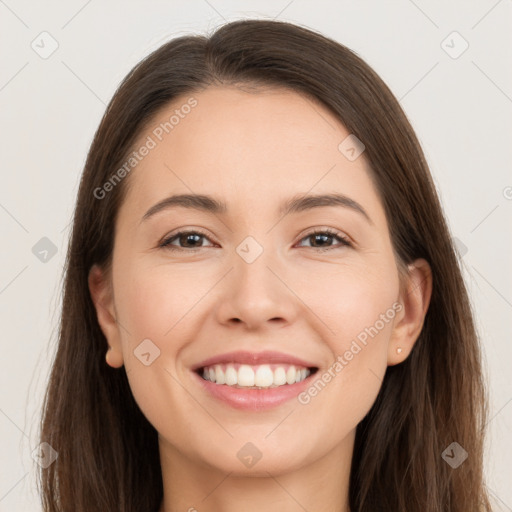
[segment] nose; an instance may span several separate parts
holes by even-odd
[[[270,249],[265,249],[255,260],[245,259],[237,253],[233,259],[233,267],[224,281],[217,309],[218,321],[224,325],[233,324],[243,324],[247,330],[261,330],[272,326],[283,327],[292,323],[297,318],[301,303],[298,297],[294,294],[290,276],[276,258],[272,258]]]

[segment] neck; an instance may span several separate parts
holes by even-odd
[[[290,471],[274,471],[270,468],[265,469],[260,466],[260,474],[256,476],[249,476],[232,471],[224,472],[201,461],[191,459],[160,438],[160,453],[164,491],[164,498],[159,512],[173,512],[177,511],[198,512],[220,511],[229,512],[261,512],[295,512],[307,510],[318,512],[349,512],[348,493],[350,470],[355,434],[355,430],[337,446],[324,455],[301,467]]]

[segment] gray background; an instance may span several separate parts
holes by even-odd
[[[1,155],[0,224],[1,231],[0,306],[2,329],[0,375],[0,511],[40,511],[35,485],[33,452],[36,448],[40,407],[54,350],[60,309],[60,280],[78,182],[94,131],[118,83],[140,59],[171,37],[213,29],[226,21],[247,17],[272,18],[297,22],[321,32],[352,48],[380,74],[400,101],[418,135],[431,167],[452,233],[457,240],[482,339],[490,391],[490,415],[486,462],[487,483],[497,509],[512,512],[512,383],[510,378],[512,285],[511,261],[512,175],[510,171],[512,131],[512,0],[458,1],[349,1],[301,0],[259,1],[195,0],[188,2],[78,0],[40,3],[18,0],[0,0],[0,61]],[[59,47],[49,56],[53,44]]]

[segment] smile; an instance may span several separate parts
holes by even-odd
[[[311,369],[293,365],[264,364],[255,366],[244,364],[217,364],[210,366],[204,367],[200,373],[204,379],[219,385],[225,385],[239,388],[260,389],[266,389],[298,383],[306,379],[315,369]]]
[[[234,408],[247,410],[260,411],[276,407],[297,397],[309,384],[319,367],[309,362],[290,355],[269,351],[254,353],[238,351],[212,357],[192,367],[192,375],[207,397],[215,399],[220,403]]]

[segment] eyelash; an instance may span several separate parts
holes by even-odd
[[[316,230],[305,235],[300,241],[318,235],[327,235],[336,238],[340,243],[340,245],[332,247],[310,247],[319,252],[323,252],[344,247],[352,247],[353,245],[349,240],[338,232],[327,228],[319,230]],[[172,251],[187,251],[189,252],[196,251],[204,247],[187,248],[171,246],[170,243],[181,236],[186,235],[198,235],[208,239],[206,234],[198,230],[192,230],[190,231],[181,231],[174,234],[160,243],[158,247],[161,248]]]

